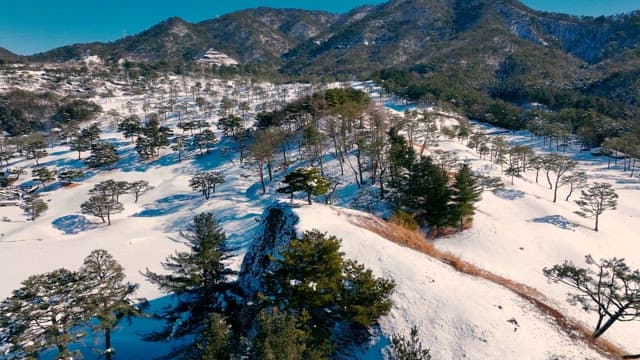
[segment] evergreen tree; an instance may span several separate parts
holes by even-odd
[[[585,172],[581,171],[577,171],[563,176],[561,179],[561,184],[564,185],[569,184],[570,188],[569,192],[566,197],[564,201],[569,201],[569,199],[573,193],[576,188],[581,188],[586,184],[587,180],[587,176]]]
[[[189,251],[177,252],[169,257],[161,264],[169,274],[159,274],[146,269],[144,276],[152,283],[158,286],[163,292],[176,294],[177,300],[176,304],[157,315],[166,320],[166,327],[161,331],[150,334],[147,339],[154,340],[165,340],[186,335],[202,333],[210,313],[223,310],[225,291],[230,288],[228,277],[235,274],[225,263],[232,255],[233,250],[226,242],[226,237],[219,223],[211,213],[203,213],[195,216],[193,220],[181,234],[189,247]]]
[[[85,259],[79,273],[83,282],[91,291],[86,295],[83,306],[90,309],[92,316],[96,318],[98,322],[95,328],[104,334],[105,344],[104,357],[108,360],[112,359],[115,351],[111,344],[111,333],[122,319],[141,315],[140,310],[135,304],[136,300],[132,297],[139,286],[125,282],[126,276],[122,267],[106,250],[93,250]]]
[[[452,204],[451,208],[452,212],[452,221],[455,223],[459,223],[459,229],[462,230],[464,225],[464,219],[467,217],[473,216],[475,212],[475,203],[479,201],[481,198],[482,191],[477,176],[472,171],[468,164],[464,164],[462,166],[456,175],[455,181],[452,187]]]
[[[0,339],[5,338],[3,342],[9,349],[10,358],[24,358],[37,359],[39,353],[51,348],[56,348],[58,352],[56,359],[67,359],[72,355],[69,345],[80,340],[83,334],[78,326],[89,319],[84,306],[86,289],[80,280],[78,273],[64,269],[59,269],[48,273],[31,276],[22,282],[22,287],[13,291],[13,295],[0,303]]]
[[[209,172],[200,172],[194,175],[190,180],[189,184],[193,191],[200,191],[207,201],[210,198],[212,191],[215,195],[216,189],[216,185],[221,184],[225,182],[225,178],[223,174],[214,170]]]
[[[302,239],[292,239],[285,250],[281,251],[281,258],[276,260],[275,270],[266,275],[264,298],[268,305],[287,313],[295,314],[299,316],[309,337],[306,345],[308,354],[329,356],[333,331],[342,326],[361,330],[371,325],[390,310],[391,304],[389,298],[395,286],[392,282],[374,277],[370,271],[354,262],[345,260],[340,250],[340,240],[333,236],[328,236],[318,231],[304,232]]]
[[[251,343],[251,359],[278,360],[299,360],[308,359],[307,348],[306,343],[309,337],[306,330],[304,330],[304,325],[296,315],[287,313],[273,312],[263,310],[258,314],[257,323],[256,334]]]
[[[104,224],[106,222],[111,226],[111,215],[113,214],[122,212],[124,210],[124,206],[119,202],[113,198],[108,196],[102,195],[92,195],[88,200],[81,204],[81,211],[83,214],[87,214],[95,216],[100,218]]]
[[[27,196],[24,200],[20,207],[30,218],[33,221],[48,209],[48,205],[40,198],[36,194],[31,196]]]
[[[84,161],[88,166],[92,168],[98,168],[103,166],[107,166],[110,170],[112,165],[120,159],[116,149],[116,145],[103,141],[99,141],[91,146],[91,155]]]
[[[595,217],[595,225],[594,230],[599,231],[599,218],[602,213],[609,209],[615,210],[617,206],[617,202],[618,196],[609,183],[594,183],[589,185],[587,189],[581,191],[581,199],[575,201],[578,206],[580,206],[581,210],[575,213],[586,218]]]
[[[320,175],[319,169],[311,167],[312,168],[299,168],[286,175],[283,181],[287,186],[277,189],[278,192],[282,193],[291,194],[291,200],[295,192],[302,191],[306,192],[309,205],[312,205],[312,195],[317,195],[315,196],[326,194],[331,185],[330,181]]]
[[[182,159],[183,153],[184,151],[187,147],[189,141],[187,136],[183,135],[176,135],[174,139],[174,143],[171,147],[172,150],[177,152],[178,154],[179,161],[183,160]]]
[[[408,339],[401,335],[396,334],[392,336],[390,348],[386,352],[390,359],[391,360],[431,360],[430,349],[424,349],[420,340],[418,337],[418,330],[415,326],[411,328],[410,336]]]
[[[423,157],[411,167],[411,171],[410,175],[402,189],[403,192],[402,205],[415,215],[416,220],[421,224],[428,224],[432,227],[431,236],[436,236],[439,228],[448,224],[451,216],[450,212],[449,203],[451,199],[451,191],[448,186],[448,178],[441,168],[432,163],[431,157]]]
[[[130,192],[132,184],[131,184],[126,181],[116,181],[112,179],[108,179],[97,184],[90,190],[89,189],[89,194],[94,195],[100,195],[111,198],[112,200],[119,201],[119,196]]]
[[[392,188],[399,189],[416,159],[415,151],[407,144],[404,136],[398,134],[398,129],[396,127],[392,127],[388,132],[389,142],[390,143],[389,150],[390,174],[390,184]]]
[[[209,129],[205,129],[200,133],[195,135],[194,139],[194,143],[198,148],[201,155],[203,154],[203,149],[206,149],[206,153],[209,153],[211,148],[215,145],[217,141],[217,137],[215,136],[214,132]]]
[[[118,130],[122,132],[125,138],[131,139],[135,136],[139,135],[142,131],[142,126],[139,117],[136,115],[131,115],[120,122],[118,126]]]
[[[66,169],[68,170],[63,170],[58,173],[58,179],[66,184],[70,184],[74,179],[82,178],[84,176],[84,172],[82,170],[72,169]]]
[[[206,321],[203,332],[196,340],[196,354],[192,354],[191,358],[203,360],[219,360],[232,358],[233,351],[232,346],[232,337],[233,333],[231,327],[220,314],[212,313]]]
[[[135,203],[137,203],[140,196],[146,192],[155,188],[149,184],[148,181],[143,180],[139,180],[129,184],[129,190],[134,194],[135,198]]]
[[[32,170],[32,176],[34,180],[38,181],[44,186],[48,183],[53,182],[56,178],[56,172],[55,170],[51,170],[45,167],[40,167],[42,168],[37,168]]]
[[[81,153],[87,151],[91,149],[91,139],[78,135],[77,137],[71,140],[69,144],[70,146],[70,150],[79,152],[78,153],[78,160],[81,160]]]

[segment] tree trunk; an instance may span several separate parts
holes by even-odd
[[[596,211],[595,220],[595,226],[594,230],[597,232],[600,230],[598,229],[599,223],[599,215]]]
[[[312,205],[311,192],[307,192],[307,196],[308,204],[311,205]]]
[[[107,215],[108,225],[111,225],[110,216],[110,212],[107,212]]]
[[[105,358],[106,360],[110,360],[112,359],[111,342],[111,333],[110,328],[107,328],[103,331],[105,331]]]
[[[565,201],[568,201],[570,197],[571,196],[574,189],[574,185],[572,181],[570,184],[570,190],[568,194],[565,199]]]
[[[621,308],[612,316],[607,320],[603,326],[599,328],[593,333],[592,337],[595,339],[602,335],[605,332],[619,319],[626,310],[628,305],[626,305]]]
[[[266,192],[266,189],[264,179],[263,164],[261,161],[259,167],[259,172],[262,189],[263,194],[267,193]]]
[[[556,177],[555,184],[554,189],[553,187],[554,193],[553,202],[556,203],[557,199],[558,183],[559,185],[560,176],[561,176],[559,172]]]

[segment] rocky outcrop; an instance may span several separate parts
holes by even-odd
[[[299,218],[294,214],[289,205],[285,204],[276,204],[266,210],[263,215],[261,223],[257,231],[257,235],[244,258],[239,276],[239,284],[249,298],[262,289],[263,283],[262,279],[265,274],[273,269],[271,259],[280,257],[280,250],[288,245],[289,241],[296,236],[296,231],[295,226],[298,222]]]

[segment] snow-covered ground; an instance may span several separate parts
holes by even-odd
[[[185,249],[177,232],[198,212],[211,211],[221,221],[230,241],[240,249],[233,263],[237,269],[248,244],[256,237],[255,231],[262,211],[280,196],[274,192],[277,182],[270,183],[267,194],[262,196],[255,164],[241,165],[235,152],[230,155],[224,150],[234,145],[225,139],[208,155],[178,162],[175,154],[165,148],[159,158],[146,162],[139,161],[132,144],[113,131],[112,125],[105,121],[103,137],[118,144],[122,160],[110,171],[89,172],[76,186],[52,187],[41,193],[50,209],[34,222],[28,222],[20,210],[14,207],[0,207],[0,219],[7,217],[10,222],[0,222],[0,298],[6,297],[28,276],[62,267],[77,269],[89,251],[99,248],[107,249],[125,268],[129,280],[140,284],[139,296],[155,299],[163,295],[139,274],[147,268],[161,272],[161,261],[174,251]],[[420,327],[422,342],[431,347],[436,359],[493,359],[497,358],[548,359],[560,354],[569,359],[599,358],[597,354],[561,334],[531,305],[509,291],[494,284],[457,273],[437,260],[390,243],[376,235],[347,223],[337,210],[321,206],[304,206],[295,211],[301,218],[300,229],[317,228],[343,238],[343,252],[373,269],[379,275],[395,279],[398,285],[391,314],[382,320],[381,327],[386,336],[396,332],[407,333],[412,324]],[[486,192],[479,204],[472,229],[437,241],[435,245],[495,273],[536,288],[553,300],[558,308],[590,325],[594,317],[566,304],[566,287],[547,283],[541,269],[570,259],[582,265],[585,254],[596,257],[625,257],[633,268],[640,267],[640,245],[637,240],[640,211],[640,181],[617,168],[607,169],[606,160],[580,154],[580,166],[590,175],[590,181],[610,181],[620,196],[618,210],[606,212],[602,217],[600,233],[591,230],[591,221],[575,215],[576,205],[561,198],[555,205],[541,175],[541,184],[536,184],[531,171],[498,194]],[[134,204],[132,195],[123,195],[125,213],[113,215],[111,227],[101,224],[98,219],[80,214],[80,204],[88,198],[87,192],[94,184],[110,178],[129,181],[146,180],[155,188]],[[225,173],[226,181],[208,202],[188,187],[188,179],[200,170],[217,170]],[[455,151],[476,169],[488,174],[500,175],[500,168],[480,158],[476,153],[456,141],[440,140],[439,149]],[[630,352],[640,351],[639,323],[619,323],[604,336],[621,344]],[[305,87],[293,84],[281,88],[262,83],[260,96],[251,101],[254,109],[261,104],[298,96]],[[81,167],[77,154],[64,145],[48,150],[51,155],[41,161],[46,166]],[[141,116],[144,98],[123,96],[95,100],[106,110],[125,111],[128,101]],[[335,195],[339,205],[348,205],[357,191],[350,174],[346,173]],[[120,357],[132,359],[144,358],[133,344],[117,350]],[[514,143],[532,142],[541,152],[547,149],[524,134],[506,135]],[[214,80],[217,100],[235,85]],[[328,173],[337,176],[338,163],[330,161],[326,164]],[[22,160],[10,166],[31,166],[31,161]],[[374,349],[385,345],[385,338],[380,338]],[[173,126],[178,121],[174,115],[166,124]],[[373,96],[380,96],[376,89],[366,87]],[[376,358],[373,349],[363,357]],[[407,107],[395,104],[393,109],[402,111]],[[282,168],[275,173],[276,179],[283,177]],[[159,105],[161,95],[155,95],[153,102]],[[180,100],[185,102],[190,98],[186,93]],[[216,115],[205,119],[212,122]]]

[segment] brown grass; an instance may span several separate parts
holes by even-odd
[[[371,215],[365,216],[347,214],[348,218],[352,224],[365,228],[393,242],[405,247],[424,253],[449,265],[459,272],[486,280],[506,288],[533,304],[539,311],[551,318],[558,328],[571,338],[581,341],[604,356],[614,359],[621,359],[624,353],[619,347],[602,338],[596,339],[591,338],[592,331],[578,321],[567,316],[551,305],[547,297],[534,288],[514,281],[499,275],[489,272],[450,253],[436,249],[433,244],[417,231],[413,231]]]

